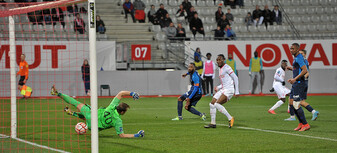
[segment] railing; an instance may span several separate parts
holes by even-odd
[[[296,39],[302,39],[302,38],[299,32],[296,28],[293,23],[290,19],[287,13],[284,9],[282,5],[279,0],[275,0],[276,4],[278,5],[280,9],[283,13],[282,15],[284,16],[282,16],[285,20],[286,18],[287,23],[290,25],[292,32],[293,30],[293,35],[297,36],[296,37]],[[295,37],[294,38],[295,40]]]

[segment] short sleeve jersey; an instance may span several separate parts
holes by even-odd
[[[196,94],[200,94],[202,93],[201,88],[201,82],[200,78],[201,79],[198,73],[198,72],[195,71],[191,76],[190,78],[190,82],[192,86],[190,90],[191,91],[195,90],[194,89],[194,87],[197,83],[199,87],[199,88],[197,92],[196,93]]]
[[[99,130],[109,129],[110,128],[115,127],[116,132],[117,134],[121,134],[124,133],[123,128],[122,119],[121,121],[120,115],[117,111],[116,107],[117,107],[120,101],[118,98],[114,98],[113,100],[107,108],[102,108],[98,109],[98,126]]]
[[[225,64],[224,66],[219,69],[219,76],[221,83],[221,88],[227,89],[234,88],[234,80],[229,76],[233,73],[234,73],[232,69],[229,65]]]
[[[306,65],[305,62],[304,58],[303,58],[302,54],[298,54],[295,58],[293,64],[293,78],[294,78],[300,74],[302,70],[301,69],[302,66]],[[297,80],[295,81],[302,81],[304,80],[304,76],[303,76]]]

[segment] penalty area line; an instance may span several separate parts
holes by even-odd
[[[38,147],[49,150],[62,153],[71,153],[63,150],[57,149],[42,145],[28,141],[18,138],[12,138],[12,139],[25,143],[30,144],[30,145]],[[3,134],[0,134],[0,136],[7,137],[5,138],[9,138],[11,137]]]
[[[328,138],[322,137],[313,136],[305,135],[290,133],[277,131],[269,130],[260,129],[256,128],[244,127],[239,127],[241,126],[235,127],[234,125],[234,128],[249,130],[258,131],[270,133],[274,133],[279,134],[288,135],[302,137],[310,138],[315,139],[324,140],[337,142],[337,139]],[[224,126],[229,126],[224,124],[219,124],[219,125]]]

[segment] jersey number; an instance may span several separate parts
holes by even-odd
[[[111,116],[108,118],[107,119],[106,117],[110,115],[110,112],[106,111],[104,113],[104,119],[105,117],[106,119],[105,118],[105,122],[106,124],[110,124],[112,121],[112,116]]]

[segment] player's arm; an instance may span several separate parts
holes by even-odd
[[[214,62],[212,60],[213,68],[213,74],[212,79],[216,78],[215,77],[216,66]]]
[[[201,76],[201,78],[203,78],[205,71],[205,63],[203,63],[203,70]]]
[[[237,74],[236,65],[236,61],[234,61],[234,70],[235,74]]]
[[[309,71],[305,74],[305,78],[308,78],[309,76]]]
[[[228,70],[227,72],[232,79],[234,80],[235,90],[235,95],[239,95],[240,94],[239,91],[239,83],[238,78],[232,69]]]
[[[286,66],[288,67],[285,69],[292,71],[294,69],[290,66]]]
[[[132,96],[134,100],[135,98],[135,100],[139,99],[139,94],[134,92],[126,91],[121,91],[116,95],[116,99],[117,97],[120,101],[123,97],[124,96]]]
[[[251,75],[251,69],[252,63],[252,59],[250,59],[249,68],[249,75]]]
[[[302,77],[308,72],[307,69],[307,68],[303,60],[298,60],[298,64],[300,65],[302,71],[301,72],[301,73],[294,78],[293,79],[289,79],[288,82],[292,84],[297,80]]]
[[[139,137],[143,137],[144,135],[144,130],[141,130],[135,134],[124,134],[122,122],[121,120],[118,120],[116,123],[115,129],[120,138],[130,138]]]
[[[280,71],[277,71],[274,76],[274,79],[277,81],[282,82],[285,80],[279,75],[282,75],[278,72]]]

